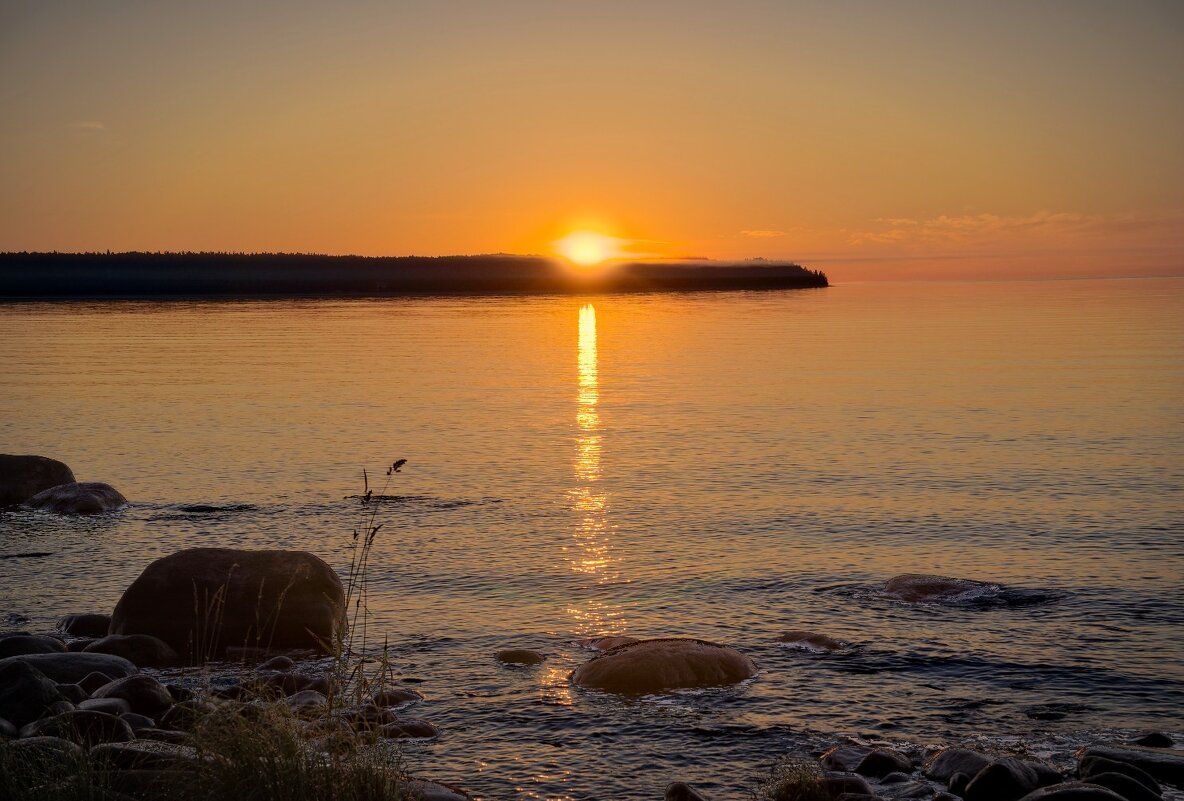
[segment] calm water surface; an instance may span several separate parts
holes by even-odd
[[[986,737],[1005,745],[1017,737],[1050,755],[1114,730],[1184,730],[1184,347],[1184,280],[848,285],[824,290],[619,297],[204,303],[21,304],[0,307],[0,452],[46,454],[70,463],[79,479],[114,483],[133,505],[101,520],[73,520],[19,512],[0,515],[0,555],[52,550],[51,557],[0,560],[0,611],[7,627],[48,628],[64,612],[107,610],[150,560],[187,546],[306,548],[344,569],[364,466],[374,473],[399,456],[411,461],[388,490],[372,585],[375,628],[390,635],[402,672],[426,680],[417,714],[441,726],[441,740],[406,749],[412,767],[494,798],[658,798],[666,781],[687,779],[724,798],[759,778],[779,755],[861,732],[934,744]],[[573,640],[603,633],[697,636],[733,644],[757,658],[763,673],[740,689],[624,702],[572,690],[566,675],[588,656]],[[1038,591],[1024,603],[908,607],[877,595],[876,584],[900,572],[936,572]],[[825,656],[778,646],[777,634],[805,627],[851,642],[849,650]],[[491,655],[507,646],[536,647],[550,656],[542,669],[505,669]]]

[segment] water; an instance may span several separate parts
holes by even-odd
[[[850,285],[807,291],[602,297],[211,303],[99,303],[0,305],[0,451],[59,457],[83,480],[110,481],[133,501],[125,511],[90,521],[11,512],[0,517],[0,555],[50,550],[48,557],[0,560],[0,610],[10,627],[49,628],[61,613],[107,610],[151,559],[195,545],[305,548],[344,568],[362,479],[400,456],[411,461],[389,488],[374,568],[374,628],[391,636],[399,666],[428,696],[413,712],[442,727],[440,741],[406,748],[412,767],[494,798],[658,798],[666,781],[686,779],[725,799],[759,778],[779,755],[861,732],[931,744],[985,737],[997,745],[1022,740],[1051,755],[1117,730],[1184,730],[1184,496],[1184,279],[1031,283]],[[571,689],[566,675],[589,654],[571,643],[584,636],[613,633],[697,636],[736,645],[760,662],[761,676],[737,689],[626,702]],[[911,606],[882,597],[876,585],[898,572],[938,572],[1035,592],[1014,603]],[[837,655],[786,649],[774,640],[788,629],[812,629],[853,643]],[[491,658],[502,647],[536,647],[549,655],[541,669],[506,669]]]

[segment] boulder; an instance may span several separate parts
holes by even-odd
[[[1067,782],[1039,789],[1023,797],[1022,801],[1125,801],[1122,796],[1099,785],[1082,782]]]
[[[1147,773],[1134,765],[1098,756],[1088,756],[1081,759],[1078,766],[1078,775],[1085,780],[1096,774],[1111,772],[1117,772],[1129,776],[1157,794],[1163,793],[1159,783]]]
[[[61,462],[44,457],[32,455],[14,455],[0,454],[0,507],[15,506],[23,503],[44,490],[60,485],[75,482],[75,476],[67,465]]]
[[[871,787],[863,777],[852,774],[827,774],[824,778],[824,783],[829,794],[833,797],[845,794],[866,795],[874,797]]]
[[[974,777],[991,762],[990,758],[981,753],[961,748],[952,747],[943,749],[934,756],[924,768],[923,774],[928,778],[947,783],[952,775],[956,773],[962,773],[970,777]]]
[[[948,790],[953,794],[961,798],[965,798],[966,789],[972,778],[965,773],[957,772],[950,776],[948,783]]]
[[[94,699],[121,699],[127,702],[131,711],[158,720],[174,705],[174,700],[167,688],[154,678],[144,674],[137,674],[113,681],[96,690],[92,695]]]
[[[591,650],[606,651],[618,647],[635,643],[639,641],[637,638],[622,636],[605,636],[603,637],[595,637],[578,640],[575,644]]]
[[[283,655],[279,655],[269,659],[258,666],[258,670],[263,671],[267,671],[286,672],[295,667],[295,662],[289,657]]]
[[[19,729],[49,713],[54,705],[65,700],[53,681],[34,667],[24,662],[5,660],[8,664],[0,663],[0,716]]]
[[[15,739],[19,736],[19,728],[4,718],[0,718],[0,740]]]
[[[704,797],[690,786],[682,782],[675,782],[667,786],[664,795],[664,801],[707,801]]]
[[[860,746],[848,744],[839,744],[825,751],[819,758],[822,767],[827,770],[846,772],[853,772],[860,763],[873,749],[866,746]]]
[[[25,501],[23,505],[28,508],[59,514],[72,515],[93,515],[112,511],[126,505],[127,501],[125,497],[110,485],[98,482],[76,482],[59,485],[42,491]]]
[[[114,681],[114,678],[103,673],[98,672],[94,672],[87,675],[76,683],[88,696],[101,687]]]
[[[51,653],[62,653],[67,650],[65,644],[61,641],[51,637],[31,635],[12,635],[0,639],[0,658],[28,654]]]
[[[594,657],[573,671],[570,678],[576,686],[619,694],[638,695],[678,689],[723,686],[735,684],[756,675],[758,669],[752,659],[734,649],[719,644],[692,639],[652,639],[616,648]]]
[[[181,660],[177,652],[160,639],[146,634],[133,634],[129,635],[111,634],[89,644],[84,648],[84,652],[113,654],[127,659],[138,667],[161,668],[175,667],[180,664]]]
[[[1174,744],[1174,740],[1167,734],[1160,732],[1149,732],[1133,740],[1131,744],[1140,746],[1158,748],[1171,748]]]
[[[93,672],[99,672],[115,678],[125,677],[138,672],[134,664],[121,657],[106,654],[88,653],[47,653],[16,656],[0,659],[0,667],[13,662],[20,661],[32,666],[56,683],[66,684],[77,683]]]
[[[77,705],[90,698],[90,694],[78,684],[56,684],[57,689],[64,699],[75,705]]]
[[[898,752],[886,749],[876,749],[866,755],[855,768],[854,772],[863,776],[877,778],[882,778],[894,772],[909,773],[912,769],[912,764],[909,758]]]
[[[130,712],[125,712],[118,715],[122,719],[126,721],[139,738],[139,735],[142,730],[155,728],[156,723],[153,719],[138,713]]]
[[[64,764],[78,765],[86,753],[78,744],[62,738],[49,736],[36,736],[14,740],[6,744],[7,753],[17,759],[21,763],[39,769],[44,773],[51,773]]]
[[[1162,796],[1147,787],[1132,777],[1118,772],[1107,772],[1091,775],[1087,782],[1104,787],[1117,793],[1129,801],[1161,801]]]
[[[527,649],[504,649],[499,651],[495,655],[497,661],[508,664],[525,665],[535,665],[540,664],[545,660],[545,656],[539,652]]]
[[[966,787],[964,798],[968,801],[1016,801],[1036,789],[1038,785],[1038,777],[1034,769],[1017,759],[1010,757],[1005,757],[994,761],[976,774]]]
[[[1098,756],[1115,761],[1128,763],[1141,769],[1158,781],[1173,785],[1179,788],[1184,788],[1184,751],[1167,750],[1134,746],[1094,746],[1085,749],[1080,756],[1082,760],[1092,756]]]
[[[329,709],[329,701],[325,696],[314,690],[302,690],[288,697],[285,701],[291,710],[302,715],[316,715]]]
[[[92,698],[81,702],[76,707],[81,710],[104,712],[119,717],[131,711],[130,705],[126,700],[119,698]]]
[[[421,719],[403,718],[379,727],[378,732],[379,736],[388,739],[432,739],[439,736],[439,730],[431,723]]]
[[[255,645],[278,648],[309,648],[325,654],[331,652],[345,627],[345,598],[340,578],[327,564],[313,554],[301,551],[253,551],[216,548],[193,548],[153,561],[124,593],[113,612],[111,634],[149,634],[164,641],[186,660],[195,662],[218,655],[229,646]]]
[[[73,710],[29,723],[21,729],[21,738],[45,736],[57,737],[88,746],[103,742],[126,742],[134,739],[134,734],[128,724],[117,716],[97,711]]]
[[[375,706],[388,708],[395,707],[400,707],[423,699],[423,695],[417,691],[407,688],[396,687],[380,691],[374,694],[371,700]]]
[[[793,630],[784,633],[777,638],[778,642],[786,646],[819,653],[836,651],[845,647],[845,643],[826,635],[813,632],[798,630]]]
[[[111,620],[110,615],[93,613],[67,615],[58,622],[58,629],[66,634],[77,637],[101,638],[108,634]]]
[[[980,591],[991,586],[982,582],[934,575],[918,574],[901,574],[890,579],[883,585],[883,593],[899,600],[909,602],[935,602],[948,601],[968,593]]]
[[[93,761],[116,770],[155,769],[192,769],[198,763],[198,751],[194,747],[164,742],[139,740],[119,743],[101,743],[90,748],[89,753]]]

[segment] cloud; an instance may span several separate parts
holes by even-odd
[[[850,245],[883,244],[924,245],[970,245],[1002,241],[1025,241],[1060,242],[1085,238],[1153,233],[1177,233],[1184,229],[1184,212],[1179,211],[1145,214],[1133,213],[1110,215],[1041,211],[1028,216],[1009,216],[986,213],[971,215],[943,215],[929,219],[881,218],[873,221],[878,227],[851,233],[849,239]]]
[[[758,238],[773,238],[785,236],[787,232],[779,230],[761,229],[755,229],[751,230],[743,230],[739,233],[744,236]]]
[[[67,127],[77,130],[84,131],[106,131],[107,129],[105,123],[98,121],[79,121],[70,123]]]

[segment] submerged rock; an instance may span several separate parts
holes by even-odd
[[[637,638],[625,636],[606,636],[602,637],[595,637],[578,640],[576,644],[581,647],[599,651],[605,651],[626,645],[630,645],[639,641]]]
[[[127,499],[117,490],[108,484],[97,482],[75,482],[49,488],[26,500],[24,506],[37,510],[66,515],[93,515],[112,511],[126,505]]]
[[[187,661],[196,662],[222,654],[228,646],[256,645],[271,648],[310,649],[329,654],[345,627],[345,598],[340,578],[326,563],[309,552],[269,550],[257,551],[214,548],[193,548],[153,561],[124,593],[113,612],[111,634],[149,634],[163,640]]]
[[[1156,748],[1171,748],[1174,744],[1173,739],[1167,734],[1160,732],[1150,732],[1137,738],[1132,741],[1133,745]]]
[[[0,507],[15,506],[23,503],[44,490],[61,485],[75,482],[75,477],[70,468],[62,462],[44,457],[33,455],[16,455],[0,454]]]
[[[964,595],[990,589],[995,585],[976,581],[935,575],[917,574],[901,574],[886,581],[883,588],[884,594],[906,602],[936,602],[952,600]]]
[[[639,695],[677,689],[714,687],[735,684],[756,675],[757,667],[751,658],[734,649],[718,644],[692,639],[656,639],[641,641],[606,652],[593,658],[576,669],[570,677],[576,686],[620,694]]]
[[[545,660],[545,656],[539,652],[527,649],[503,649],[494,654],[497,661],[508,664],[527,665],[535,665],[540,664]]]
[[[138,667],[163,668],[174,667],[180,664],[181,660],[177,652],[164,642],[154,636],[143,634],[122,635],[112,634],[90,643],[82,651],[86,653],[103,653],[117,655],[129,660]]]
[[[777,641],[785,646],[796,647],[816,652],[831,652],[839,650],[846,646],[843,642],[822,634],[800,630],[791,630],[778,637]]]

